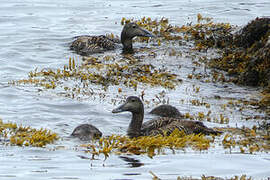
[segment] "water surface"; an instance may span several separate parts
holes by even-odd
[[[0,144],[0,179],[120,179],[151,179],[150,170],[163,179],[174,179],[178,176],[188,176],[199,177],[204,174],[224,177],[245,174],[256,179],[264,179],[270,176],[270,157],[268,153],[246,154],[231,154],[220,146],[201,153],[190,150],[173,154],[169,151],[164,155],[160,155],[151,159],[146,156],[127,156],[134,159],[137,164],[133,165],[131,161],[113,154],[104,162],[104,157],[100,156],[98,160],[89,160],[90,155],[74,149],[80,142],[68,138],[74,127],[82,123],[91,123],[97,126],[105,135],[116,134],[125,134],[130,114],[126,113],[112,116],[111,111],[116,105],[110,102],[110,97],[116,97],[117,88],[111,87],[107,92],[107,98],[103,99],[84,96],[81,100],[72,99],[67,97],[59,96],[53,91],[45,92],[31,86],[9,86],[8,81],[21,79],[27,77],[28,72],[36,68],[58,68],[66,64],[69,57],[81,58],[69,50],[68,46],[74,36],[85,34],[104,34],[109,33],[120,34],[121,28],[120,21],[122,17],[129,17],[140,18],[144,16],[154,18],[168,17],[171,23],[181,25],[191,21],[196,22],[197,13],[214,18],[216,22],[228,22],[232,24],[241,26],[258,16],[269,16],[270,2],[266,0],[250,1],[239,0],[221,1],[200,0],[178,1],[107,1],[97,0],[93,1],[81,0],[74,1],[30,0],[2,0],[0,8],[0,79],[0,116],[3,120],[37,128],[45,127],[59,134],[63,139],[45,148],[7,146]],[[210,103],[213,117],[218,117],[221,112],[231,119],[228,125],[234,127],[244,125],[250,127],[255,124],[257,120],[246,121],[245,117],[252,115],[265,115],[252,107],[241,112],[236,109],[222,109],[221,106],[224,102],[217,101],[214,97],[219,96],[229,99],[258,99],[258,92],[256,88],[242,87],[231,84],[225,84],[204,83],[197,80],[191,80],[186,77],[192,70],[192,64],[189,57],[168,57],[160,55],[156,58],[146,58],[145,62],[151,62],[158,66],[166,65],[170,70],[178,73],[184,81],[174,90],[169,90],[158,87],[139,86],[138,92],[128,88],[123,88],[123,95],[139,95],[143,89],[146,93],[145,98],[152,99],[164,90],[165,94],[164,99],[169,99],[171,104],[179,108],[181,112],[195,114],[202,111],[207,112],[205,108],[192,106],[190,100],[197,98],[206,100]],[[192,90],[194,85],[200,87],[200,92],[196,93]],[[205,123],[210,126],[228,126],[215,123]],[[119,55],[121,51],[110,52]],[[146,106],[146,111],[150,111],[151,107]],[[53,150],[59,146],[64,147]],[[145,119],[150,119],[149,114]],[[178,70],[180,64],[182,68]]]

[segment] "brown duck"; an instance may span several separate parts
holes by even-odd
[[[156,107],[150,111],[150,114],[152,114],[162,117],[167,117],[178,118],[182,118],[184,117],[179,111],[177,108],[171,105],[165,104],[161,105],[160,105]]]
[[[193,134],[191,133],[199,134],[199,133],[208,135],[211,134],[217,135],[217,134],[221,133],[205,126],[202,122],[197,121],[183,120],[179,118],[162,117],[148,121],[144,123],[143,124],[144,112],[144,106],[142,102],[139,97],[133,96],[131,96],[126,99],[125,103],[120,106],[112,111],[112,113],[118,113],[126,111],[128,111],[132,113],[132,119],[129,125],[127,133],[129,137],[147,136],[152,135],[163,134],[163,132],[167,132],[167,136],[168,135],[173,132],[176,128],[182,131],[182,130],[187,134]]]
[[[116,49],[116,48],[120,42],[122,43],[123,47],[123,53],[133,53],[132,39],[137,36],[148,37],[154,37],[154,35],[138,26],[136,23],[127,23],[123,28],[122,32],[121,33],[121,40],[114,38],[110,38],[106,36],[102,35],[98,36],[87,36],[89,35],[79,36],[75,38],[77,39],[71,43],[70,49],[81,55],[86,56],[96,53],[101,53],[105,51],[112,50]]]
[[[90,124],[82,124],[78,126],[73,130],[73,131],[71,135],[72,137],[76,137],[83,141],[87,141],[100,138],[102,136],[102,132],[94,126]]]

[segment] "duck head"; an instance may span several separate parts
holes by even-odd
[[[77,126],[72,133],[71,136],[76,137],[78,137],[80,140],[85,141],[91,140],[94,139],[98,139],[102,136],[102,132],[94,126],[90,124],[83,124],[78,126]]]
[[[143,120],[144,112],[144,107],[142,102],[139,97],[133,96],[129,96],[124,103],[112,111],[112,113],[118,113],[122,112],[127,111],[132,113],[132,119],[130,123],[128,128],[127,133],[129,137],[137,137],[141,135],[141,128]]]
[[[132,113],[133,114],[140,114],[144,112],[144,107],[142,102],[139,97],[133,96],[129,96],[124,103],[125,104],[123,104],[118,107],[114,109],[113,109],[112,113],[118,113],[127,111]]]
[[[146,30],[138,26],[137,24],[132,22],[133,23],[129,23],[125,24],[121,33],[121,42],[123,45],[123,53],[131,53],[133,52],[132,43],[132,38],[133,38],[137,36],[146,37],[154,37],[154,35]]]

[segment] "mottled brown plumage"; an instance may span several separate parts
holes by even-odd
[[[145,30],[140,27],[135,23],[129,23],[124,26],[122,31],[121,34],[121,40],[114,38],[110,38],[106,36],[102,35],[98,36],[87,36],[89,35],[82,36],[78,36],[75,41],[73,41],[70,47],[70,49],[81,55],[86,56],[96,53],[102,53],[102,52],[110,50],[114,50],[117,46],[117,44],[121,42],[123,45],[123,53],[133,53],[132,40],[133,37],[138,36],[149,37],[153,37],[153,35],[149,32]]]
[[[159,115],[157,116],[165,117],[180,118],[184,116],[178,111],[178,109],[176,107],[166,104],[162,105],[160,105],[150,111],[150,114]]]
[[[78,126],[77,126],[72,133],[71,136],[76,137],[83,141],[87,141],[100,138],[102,136],[102,132],[101,132],[94,126],[90,124],[82,124]]]
[[[144,107],[142,102],[139,97],[133,96],[131,96],[127,98],[126,102],[111,112],[116,113],[127,111],[128,111],[132,113],[132,119],[129,125],[128,131],[127,132],[128,136],[132,137],[145,136],[153,135],[162,134],[166,132],[168,136],[171,133],[177,128],[181,131],[182,130],[187,134],[191,134],[193,133],[198,134],[200,133],[208,135],[209,134],[216,134],[214,135],[221,133],[205,126],[202,122],[197,121],[183,120],[179,118],[177,118],[163,117],[151,120],[144,123],[143,124],[144,111]]]
[[[162,134],[166,131],[167,135],[171,134],[175,129],[180,129],[178,130],[183,131],[187,134],[193,134],[191,133],[198,134],[203,134],[207,135],[212,134],[216,135],[220,133],[221,133],[205,126],[202,122],[196,121],[185,120],[177,118],[163,117],[160,118],[151,120],[144,123],[143,123],[141,132],[146,135],[153,135]]]

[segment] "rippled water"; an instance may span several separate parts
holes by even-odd
[[[115,107],[108,98],[103,100],[85,97],[82,101],[58,96],[52,92],[41,92],[36,88],[21,86],[9,86],[8,81],[26,78],[29,71],[36,68],[61,67],[66,64],[69,57],[78,57],[69,50],[68,45],[76,35],[91,34],[120,33],[121,27],[119,23],[122,17],[129,17],[140,18],[146,15],[153,18],[168,17],[173,24],[184,24],[191,21],[195,21],[197,13],[212,17],[219,22],[229,22],[236,25],[243,25],[258,16],[269,16],[270,2],[266,0],[249,1],[245,0],[215,1],[206,0],[172,1],[104,1],[98,0],[94,1],[82,0],[73,1],[31,0],[1,0],[0,13],[0,106],[0,117],[5,121],[10,121],[34,127],[45,127],[59,134],[63,139],[45,148],[37,148],[9,146],[0,145],[0,179],[151,179],[150,170],[163,179],[174,179],[178,176],[188,176],[199,177],[203,174],[225,177],[244,174],[258,179],[270,177],[270,156],[262,152],[255,155],[243,154],[230,154],[221,147],[213,148],[206,152],[200,153],[191,151],[157,156],[151,159],[146,156],[132,156],[121,158],[113,154],[104,163],[102,155],[99,160],[90,161],[88,155],[73,148],[79,143],[67,137],[78,124],[89,122],[96,125],[106,135],[115,134],[125,134],[130,114],[111,115],[111,110]],[[215,100],[214,96],[219,95],[226,98],[237,98],[249,99],[258,97],[258,93],[255,89],[228,84],[206,84],[196,80],[187,79],[187,74],[192,71],[192,65],[188,57],[176,61],[169,61],[161,55],[154,59],[147,60],[168,65],[172,71],[178,72],[185,81],[174,90],[165,90],[165,99],[169,98],[171,103],[184,112],[195,113],[206,110],[199,107],[194,107],[189,103],[180,103],[182,99],[186,102],[195,98],[206,98],[213,108],[213,116],[224,112],[230,119],[229,125],[235,127],[237,123],[242,125],[251,126],[257,121],[246,121],[241,118],[253,114],[264,115],[260,112],[250,108],[240,113],[237,109],[229,109],[225,111],[218,105],[223,103]],[[162,88],[147,88],[139,87],[146,92],[146,98],[150,99],[163,90]],[[200,86],[200,93],[194,95],[192,91],[193,84]],[[135,92],[125,87],[124,93],[128,95],[134,94],[138,95],[141,91]],[[108,97],[114,97],[117,91],[113,87],[108,90]],[[221,126],[218,124],[206,123],[210,126]],[[175,64],[183,66],[179,71]],[[55,146],[59,146],[57,150],[52,150]],[[152,109],[148,106],[146,111]]]

